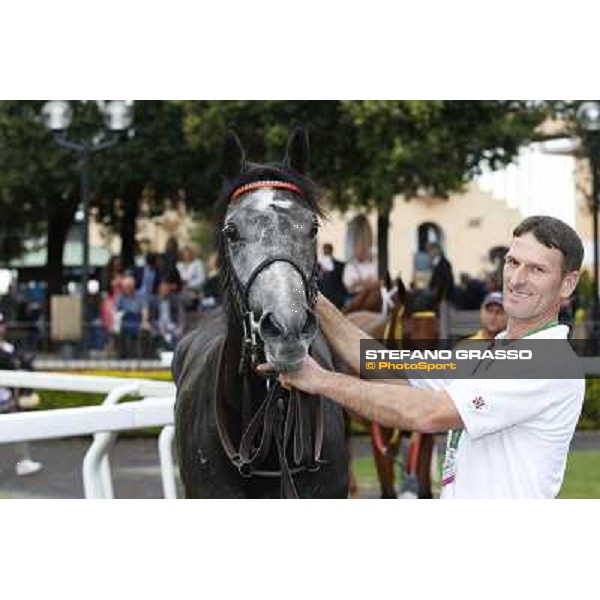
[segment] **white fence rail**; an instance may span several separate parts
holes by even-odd
[[[104,393],[108,395],[101,406],[60,409],[3,415],[0,419],[0,443],[4,443],[89,435],[94,435],[94,439],[83,461],[83,474],[85,498],[114,498],[109,453],[119,431],[158,426],[163,428],[159,437],[159,449],[162,483],[165,498],[176,498],[175,470],[173,456],[175,387],[172,383],[139,379],[18,371],[0,371],[0,387],[44,389],[86,393]],[[139,401],[117,404],[123,397],[137,395],[143,397]]]

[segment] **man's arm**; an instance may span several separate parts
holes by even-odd
[[[285,387],[296,387],[312,394],[320,394],[330,398],[340,405],[370,420],[385,426],[426,433],[432,433],[464,428],[463,422],[454,404],[448,394],[442,390],[421,389],[367,381],[328,371],[319,366],[312,358],[307,357],[299,371],[281,374],[280,381]]]

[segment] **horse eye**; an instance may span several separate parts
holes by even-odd
[[[240,237],[241,237],[238,229],[235,224],[230,222],[223,227],[222,232],[226,235],[229,240],[234,242],[239,241]]]

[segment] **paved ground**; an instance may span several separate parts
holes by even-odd
[[[13,445],[0,445],[0,497],[25,498],[83,498],[82,467],[83,458],[91,442],[91,438],[77,438],[78,439],[40,441],[30,444],[32,458],[45,464],[43,470],[30,476],[18,477],[13,468],[18,455]],[[132,439],[118,439],[111,454],[111,464],[113,475],[115,496],[119,498],[162,498],[162,493],[157,442],[154,438],[140,438]]]
[[[31,453],[33,458],[44,462],[44,469],[39,473],[25,477],[18,477],[13,470],[17,456],[14,447],[10,445],[0,445],[0,498],[84,498],[81,472],[83,457],[89,446],[91,438],[79,438],[66,440],[53,440],[31,443]],[[157,442],[154,438],[118,439],[111,455],[111,464],[113,473],[115,494],[117,498],[162,498]],[[571,448],[581,450],[600,449],[600,432],[577,433]],[[360,438],[353,441],[353,456],[363,456],[370,452],[369,441]],[[378,497],[378,491],[373,488],[361,489],[362,496],[366,498]],[[183,496],[180,486],[178,496]]]

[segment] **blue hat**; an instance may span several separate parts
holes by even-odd
[[[503,296],[502,292],[496,292],[491,292],[486,295],[483,301],[482,306],[486,307],[491,304],[496,304],[503,307]]]

